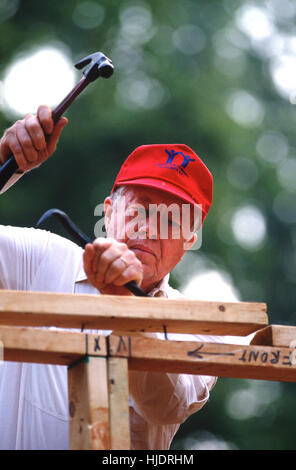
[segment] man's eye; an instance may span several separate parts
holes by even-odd
[[[133,206],[131,206],[127,208],[126,213],[127,216],[135,216],[133,217],[140,216],[146,216],[146,209],[144,208]]]
[[[146,209],[144,208],[138,208],[138,212],[139,214],[143,214],[144,215],[145,214],[146,216]]]
[[[135,209],[132,209],[130,206],[126,211],[126,215],[129,216],[134,216],[135,214]]]
[[[169,224],[173,227],[180,227],[180,223],[177,221],[175,221],[171,219],[169,219]]]

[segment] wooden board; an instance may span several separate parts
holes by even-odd
[[[257,331],[250,344],[264,345],[268,345],[282,347],[296,347],[296,327],[291,326],[279,325],[271,325],[259,331]]]
[[[265,303],[256,303],[238,302],[230,303],[199,301],[182,299],[142,298],[127,296],[119,296],[47,293],[16,291],[0,291],[0,325],[37,326],[54,326],[68,328],[101,329],[131,331],[161,331],[199,334],[244,336],[264,327],[268,324],[268,320]]]
[[[289,348],[286,344],[266,345],[240,345],[217,343],[208,343],[177,341],[165,341],[144,336],[140,334],[122,335],[111,335],[107,338],[102,335],[49,330],[36,328],[8,327],[0,326],[0,339],[4,346],[4,360],[58,364],[74,364],[87,356],[108,358],[128,358],[128,368],[164,372],[199,374],[238,378],[250,378],[266,380],[296,381],[296,352],[295,345]],[[113,368],[111,375],[116,375]],[[283,344],[283,339],[277,341]]]
[[[52,364],[68,365],[80,359],[84,356],[90,354],[94,356],[106,356],[107,352],[105,338],[103,335],[89,334],[79,332],[54,330],[43,328],[20,327],[8,326],[0,326],[0,339],[4,349],[3,360],[10,361]]]
[[[129,416],[128,393],[128,358],[109,357],[107,362],[108,364],[109,404],[109,415],[110,437],[110,449],[117,450],[130,449],[130,439]]]
[[[70,446],[71,450],[101,450],[110,449],[109,407],[108,388],[107,359],[100,357],[88,357],[87,359],[73,366],[68,369],[68,393],[69,399],[70,431]]]
[[[296,362],[293,349],[264,346],[249,346],[232,344],[167,341],[137,336],[120,336],[110,335],[109,340],[109,350],[112,355],[128,357],[130,370],[151,370],[161,372],[196,374],[238,378],[286,381],[296,382]]]

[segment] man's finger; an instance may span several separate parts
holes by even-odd
[[[47,135],[50,135],[53,131],[54,127],[54,123],[52,117],[52,111],[49,106],[45,105],[40,105],[38,108],[37,112],[37,116],[42,127],[44,131]]]
[[[98,259],[99,269],[102,274],[104,276],[111,264],[113,262],[118,258],[123,255],[127,248],[125,244],[121,243],[115,242],[113,244],[108,247],[106,245],[106,248],[102,253],[100,249],[98,249],[98,255],[99,253]]]
[[[34,146],[30,136],[27,130],[22,122],[20,122],[16,127],[16,136],[22,148],[23,153],[25,157],[28,162],[33,162],[38,160],[38,153]]]
[[[57,123],[54,128],[49,138],[47,143],[48,147],[48,150],[49,154],[53,153],[55,150],[60,136],[63,129],[67,124],[68,123],[68,119],[64,117],[62,117]]]
[[[142,269],[138,269],[140,268],[135,264],[131,264],[133,265],[128,266],[120,275],[113,280],[113,284],[116,286],[122,286],[131,281],[135,281],[138,285],[140,285],[142,281]]]
[[[0,157],[2,165],[12,153],[17,163],[19,168],[24,168],[27,163],[21,146],[17,138],[15,133],[10,132],[1,140],[1,144],[0,149],[1,147]]]
[[[127,262],[122,259],[124,258],[120,256],[117,258],[109,265],[105,275],[104,282],[106,284],[111,284],[116,279],[126,270],[128,266]]]
[[[37,150],[42,150],[46,148],[46,141],[43,129],[40,124],[39,120],[35,116],[31,115],[27,115],[24,120],[24,122],[26,129],[30,136],[34,146]]]
[[[85,250],[83,254],[84,270],[88,277],[92,277],[92,280],[94,280],[94,274],[92,268],[92,264],[93,258],[95,253],[94,248],[91,244],[87,244],[85,247]]]

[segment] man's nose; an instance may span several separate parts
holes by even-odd
[[[160,236],[160,230],[158,218],[152,217],[148,215],[145,217],[141,218],[139,225],[138,231],[140,236],[145,234],[145,238],[154,239],[154,240],[158,240]]]

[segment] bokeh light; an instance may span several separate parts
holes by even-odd
[[[231,442],[226,441],[223,437],[219,436],[207,431],[203,430],[194,434],[186,439],[184,444],[186,449],[191,450],[209,450],[207,451],[216,450],[221,450],[219,451],[228,450],[235,450],[236,446]]]
[[[277,171],[278,179],[280,183],[283,187],[289,191],[295,191],[296,193],[296,158],[289,158],[279,165],[278,166]]]
[[[292,101],[295,100],[295,96],[296,86],[295,81],[296,71],[295,46],[293,53],[282,55],[274,59],[271,65],[271,72],[275,86],[277,90],[284,98],[288,98]]]
[[[237,156],[239,157],[234,157],[228,166],[227,171],[227,176],[230,183],[236,188],[240,190],[247,190],[254,186],[258,178],[259,171],[254,161],[247,157]]]
[[[245,387],[231,392],[226,401],[226,411],[230,417],[239,420],[244,420],[263,415],[266,413],[270,413],[272,403],[280,398],[282,391],[282,384],[279,382],[271,382],[252,380],[245,380],[244,383]]]
[[[153,25],[153,20],[151,12],[147,4],[139,5],[123,5],[120,12],[120,34],[121,40],[128,44],[131,44],[137,47],[144,44],[152,38],[156,31]]]
[[[296,211],[295,196],[295,192],[287,191],[280,191],[276,196],[273,203],[273,209],[275,213],[279,220],[285,223],[290,224],[296,224]]]
[[[78,4],[75,9],[73,13],[73,22],[78,26],[83,29],[89,30],[98,27],[103,22],[105,14],[105,10],[103,6],[93,1],[86,1]]]
[[[0,3],[0,23],[3,22],[13,16],[17,11],[19,7],[20,0],[1,0]]]
[[[295,57],[296,39],[294,33],[283,33],[281,28],[278,26],[279,20],[286,21],[291,20],[295,13],[296,8],[295,3],[288,0],[281,1],[277,0],[268,0],[260,6],[251,3],[247,3],[238,9],[235,16],[235,22],[238,29],[244,33],[249,40],[251,49],[269,61],[269,71],[276,90],[283,98],[290,100],[291,103],[295,104],[296,89],[295,85],[296,63]]]
[[[183,25],[178,28],[173,34],[172,38],[174,46],[183,53],[187,55],[194,55],[199,53],[205,46],[206,42],[206,38],[204,34],[200,28],[196,25],[186,24],[188,25]]]
[[[46,104],[50,106],[54,106],[68,94],[74,85],[75,79],[75,71],[72,64],[64,52],[56,47],[44,47],[24,56],[17,58],[7,70],[4,76],[2,90],[3,96],[1,100],[2,109],[9,115],[23,115],[27,113],[35,113],[40,104]]]
[[[234,302],[239,300],[239,294],[233,285],[229,276],[225,273],[215,270],[206,271],[203,272],[194,276],[190,282],[182,289],[182,293],[188,298],[201,300]]]
[[[254,250],[258,250],[262,246],[266,233],[266,226],[265,219],[261,211],[255,206],[248,205],[237,209],[232,217],[231,224],[234,235],[236,239],[240,246],[250,251]]]
[[[259,157],[266,162],[272,164],[276,164],[280,163],[286,159],[288,154],[289,148],[287,140],[283,134],[279,132],[272,131],[266,130],[259,138],[256,144],[256,150]]]
[[[144,73],[139,72],[130,77],[122,78],[118,83],[116,93],[116,98],[119,105],[128,109],[153,109],[163,105],[167,97],[167,91],[163,85],[156,79],[150,77]]]
[[[232,93],[229,97],[226,104],[226,109],[229,116],[237,123],[242,126],[249,127],[253,127],[257,126],[262,122],[264,115],[264,105],[254,96],[250,93],[244,90],[239,90]]]
[[[270,37],[274,32],[274,27],[271,14],[265,8],[261,8],[251,4],[247,4],[238,9],[236,16],[236,22],[239,28],[247,34],[251,38],[255,40],[262,40]]]

